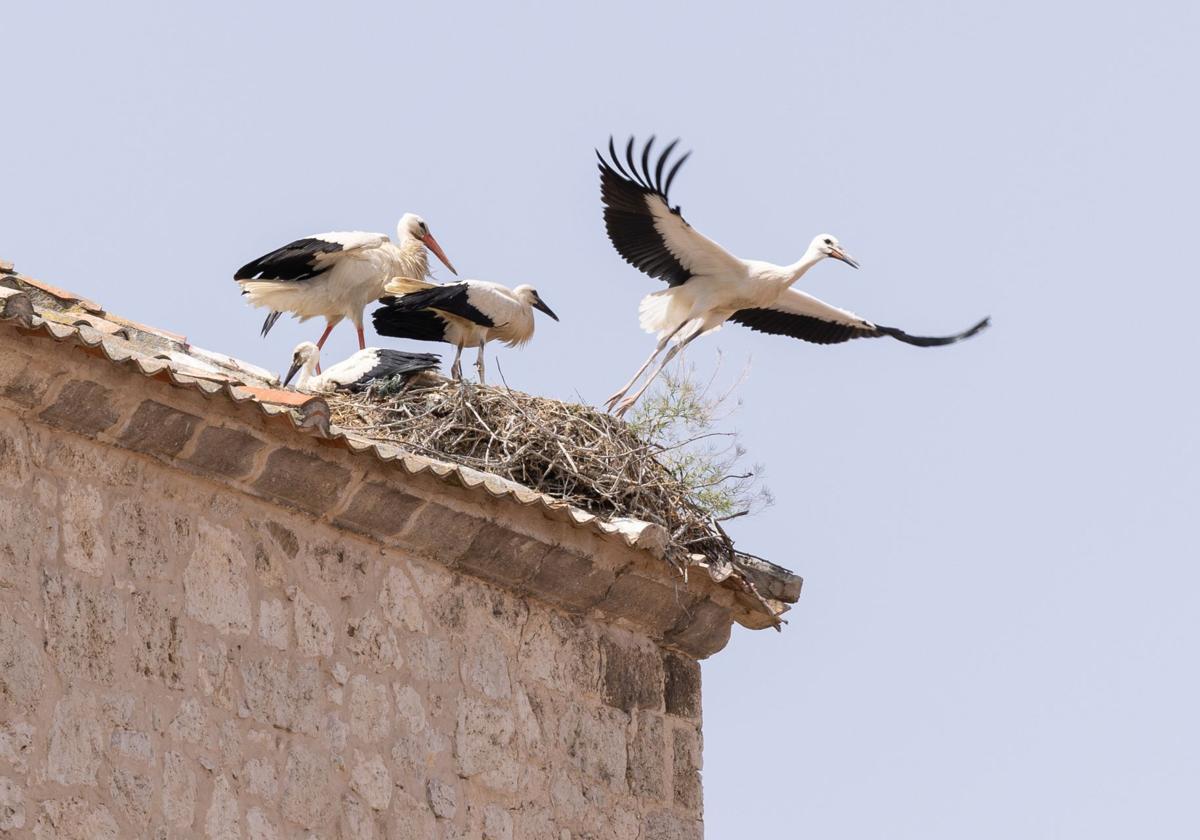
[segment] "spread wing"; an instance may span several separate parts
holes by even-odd
[[[348,255],[379,246],[389,241],[385,234],[352,231],[348,232],[330,232],[302,238],[260,257],[241,267],[234,275],[234,280],[303,281],[319,276]]]
[[[678,286],[695,275],[745,271],[741,261],[717,244],[692,228],[681,215],[680,207],[670,207],[668,195],[671,184],[690,152],[678,158],[664,177],[664,171],[678,140],[669,144],[659,156],[652,172],[650,159],[654,140],[652,136],[643,149],[639,167],[634,155],[634,141],[631,137],[625,150],[624,166],[610,137],[608,160],[598,151],[604,218],[608,237],[620,255],[629,263],[650,276],[666,281],[669,286]]]
[[[761,332],[787,336],[818,344],[835,344],[858,338],[870,338],[888,336],[915,346],[939,346],[951,344],[973,336],[988,326],[991,319],[985,318],[967,330],[953,335],[938,337],[914,336],[895,328],[877,325],[850,312],[830,305],[816,298],[794,289],[787,289],[771,307],[738,310],[729,319]]]

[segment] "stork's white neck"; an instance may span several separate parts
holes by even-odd
[[[826,257],[817,247],[810,246],[800,260],[784,268],[787,275],[785,285],[789,287],[802,277],[809,269]]]
[[[300,391],[307,390],[316,367],[320,360],[315,354],[307,359],[299,372],[295,388]]]

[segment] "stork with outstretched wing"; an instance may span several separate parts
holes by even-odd
[[[629,382],[607,400],[607,408],[622,416],[643,394],[674,356],[690,342],[731,320],[761,332],[784,335],[819,344],[834,344],[852,339],[888,336],[912,345],[925,347],[951,344],[973,336],[990,324],[987,317],[964,332],[942,337],[913,336],[901,330],[879,325],[792,288],[793,284],[819,261],[829,257],[859,267],[832,234],[817,235],[799,261],[782,266],[763,261],[739,259],[691,227],[668,198],[671,184],[690,152],[681,156],[667,169],[678,141],[670,142],[652,164],[653,136],[636,156],[633,137],[621,157],[610,137],[608,159],[598,151],[605,225],[610,240],[623,259],[649,276],[666,281],[669,288],[647,295],[639,306],[640,326],[660,337],[654,351]],[[636,394],[626,396],[664,349],[675,342]]]

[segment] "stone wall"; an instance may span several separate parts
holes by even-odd
[[[243,494],[135,452],[73,434],[20,410],[20,400],[0,400],[0,835],[43,838],[429,838],[666,840],[701,836],[699,666],[689,657],[665,651],[644,635],[591,617],[571,615],[396,548],[380,545],[293,510]],[[144,434],[165,433],[151,418]]]

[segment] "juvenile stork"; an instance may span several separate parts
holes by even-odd
[[[356,326],[360,350],[364,349],[363,310],[368,304],[382,296],[384,287],[390,278],[399,274],[424,278],[428,273],[427,248],[433,251],[452,273],[457,273],[420,216],[410,213],[402,217],[397,226],[397,242],[393,243],[386,234],[359,232],[331,232],[305,237],[267,254],[241,267],[234,276],[252,305],[270,309],[260,333],[265,337],[284,312],[291,312],[302,322],[317,315],[325,318],[326,328],[315,345],[320,349],[334,327],[348,317]]]
[[[641,328],[659,336],[655,350],[628,383],[607,400],[607,408],[622,416],[642,395],[671,359],[696,337],[715,331],[728,319],[761,332],[784,335],[819,344],[834,344],[857,338],[888,336],[916,346],[943,346],[970,337],[989,325],[987,317],[964,332],[942,337],[912,336],[896,328],[881,326],[790,287],[814,265],[829,256],[856,268],[859,264],[848,255],[834,235],[818,234],[798,262],[782,266],[762,261],[739,259],[691,227],[668,199],[669,188],[690,152],[679,157],[663,176],[678,139],[664,149],[651,170],[652,136],[636,161],[633,137],[625,148],[624,165],[610,137],[608,160],[598,151],[606,234],[625,261],[652,277],[664,280],[670,288],[645,296],[638,309]],[[669,343],[675,343],[640,389],[630,397],[625,396]]]
[[[436,370],[440,365],[440,357],[435,354],[402,352],[388,349],[368,348],[360,350],[348,358],[335,364],[323,373],[314,373],[319,363],[320,349],[314,342],[303,342],[294,349],[291,366],[284,380],[285,388],[299,371],[296,390],[321,393],[343,390],[353,392],[362,391],[372,382],[387,380],[400,375],[406,383],[412,376],[425,371]]]
[[[440,341],[455,345],[457,349],[451,372],[456,379],[461,379],[461,354],[465,346],[479,347],[476,365],[480,382],[484,383],[484,347],[489,341],[498,340],[511,347],[523,345],[532,338],[535,326],[532,310],[538,309],[557,321],[558,317],[542,300],[533,285],[520,285],[513,289],[488,281],[468,280],[445,285],[438,285],[407,277],[397,277],[384,290],[391,296],[383,299],[384,306],[374,311],[372,316],[375,329],[380,335],[426,341]]]

